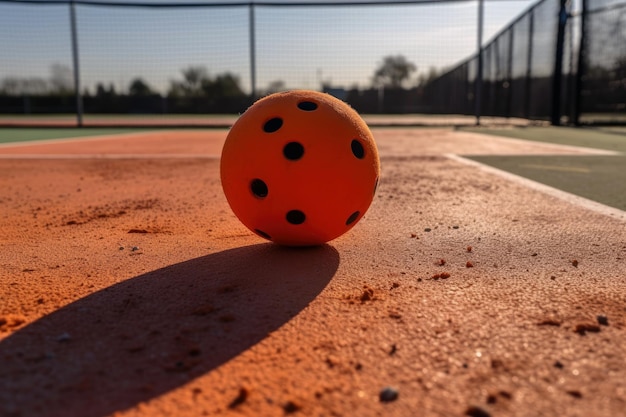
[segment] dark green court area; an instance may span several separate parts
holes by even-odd
[[[626,210],[626,155],[578,156],[544,156],[475,156],[470,158],[479,162],[495,167],[579,196],[584,197],[621,210]]]
[[[130,133],[142,131],[142,129],[98,128],[2,128],[0,131],[0,143],[19,142],[41,140],[60,139],[107,135]]]
[[[584,197],[626,211],[626,130],[618,128],[591,128],[545,127],[529,126],[531,127],[497,128],[475,127],[461,129],[467,131],[525,140],[614,151],[618,155],[587,155],[583,156],[561,155],[488,156],[474,156],[469,158],[477,161],[579,196]]]
[[[467,127],[460,128],[460,130],[526,140],[599,149],[621,152],[626,154],[626,129],[618,127],[595,128],[585,127],[581,128],[548,126],[544,127],[532,126],[526,127],[497,128],[481,127]]]

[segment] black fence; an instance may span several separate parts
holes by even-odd
[[[424,101],[433,104],[433,112],[471,114],[483,116],[517,117],[527,119],[549,121],[553,124],[626,124],[626,2],[613,0],[581,0],[581,10],[572,10],[569,2],[564,0],[544,0],[537,3],[491,40],[481,51],[439,77],[424,88]],[[482,72],[478,67],[482,59]]]
[[[0,125],[28,124],[42,115],[75,114],[75,124],[82,125],[84,115],[160,115],[161,119],[177,115],[238,114],[264,94],[291,88],[308,88],[326,91],[342,99],[362,113],[472,115],[479,123],[482,116],[549,121],[554,124],[626,123],[626,0],[539,0],[489,40],[482,44],[484,6],[501,2],[485,0],[427,0],[319,2],[124,3],[83,0],[0,0],[0,50],[3,56],[0,65]]]
[[[626,3],[613,0],[584,0],[581,14],[582,24],[582,38],[580,46],[580,60],[578,64],[578,93],[575,111],[573,115],[575,121],[582,123],[606,123],[617,122],[626,125]]]

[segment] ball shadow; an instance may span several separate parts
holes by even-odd
[[[28,416],[104,416],[158,396],[216,368],[262,340],[305,308],[331,280],[339,266],[339,254],[330,246],[292,249],[270,244],[262,244],[224,251],[173,265],[132,278],[87,296],[50,314],[19,330],[0,342],[0,415]]]

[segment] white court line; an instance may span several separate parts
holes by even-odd
[[[220,155],[204,154],[0,154],[0,160],[70,160],[93,159],[219,159]]]
[[[0,149],[5,148],[24,147],[45,144],[56,144],[88,142],[96,140],[116,140],[130,138],[136,136],[154,132],[156,130],[147,130],[145,131],[137,132],[104,134],[96,135],[80,136],[68,138],[46,139],[27,141],[20,141],[4,143],[0,144]],[[167,133],[174,131],[163,130],[159,130],[159,132]]]
[[[455,154],[445,154],[444,156],[452,160],[471,166],[478,168],[483,171],[488,173],[497,175],[507,180],[514,182],[531,189],[544,193],[585,209],[626,222],[626,212],[619,209],[602,204],[592,200],[569,193],[558,189],[526,178],[515,174],[492,167],[470,159],[465,158]]]

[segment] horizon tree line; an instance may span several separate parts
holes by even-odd
[[[161,93],[140,76],[133,77],[125,92],[119,92],[113,83],[98,82],[95,86],[83,88],[82,96],[108,97],[121,95],[138,96],[154,96],[159,95],[172,98],[205,96],[210,97],[242,97],[246,96],[239,76],[231,72],[226,72],[211,76],[206,66],[191,65],[181,69],[181,79],[171,79],[165,94]],[[27,77],[7,76],[0,81],[0,95],[16,96],[67,95],[74,94],[74,83],[72,70],[67,66],[56,63],[50,66],[50,75],[47,79],[42,77]],[[377,88],[382,87],[394,89],[406,88],[412,75],[417,69],[416,65],[401,55],[392,55],[384,57],[371,79],[371,88]],[[261,95],[286,90],[286,83],[281,80],[276,80],[269,83]],[[432,79],[436,71],[432,67],[428,75],[422,74],[415,80],[415,85],[424,84],[427,80]]]

